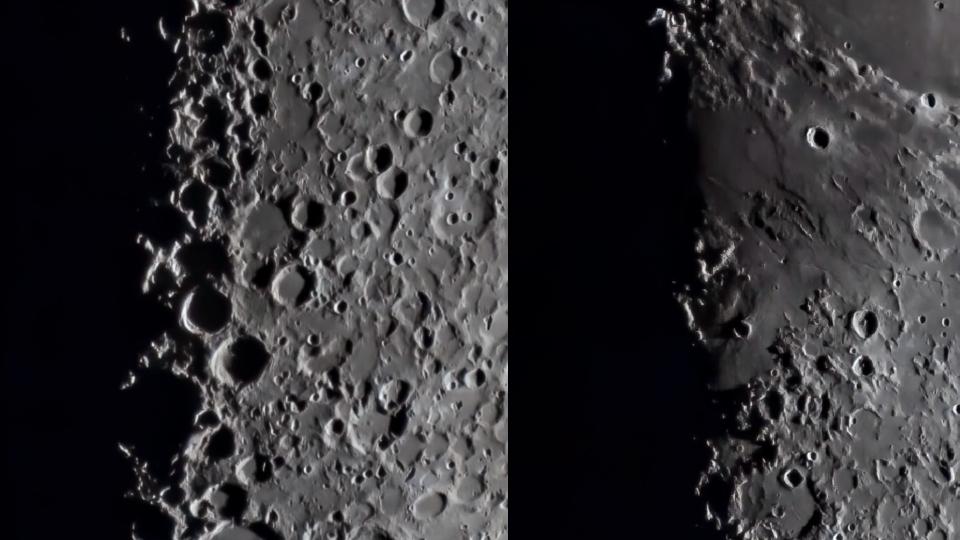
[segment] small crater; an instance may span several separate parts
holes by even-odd
[[[222,381],[238,386],[250,384],[256,381],[269,363],[270,357],[262,342],[251,336],[244,335],[223,344],[214,355],[214,371]]]
[[[365,164],[368,170],[373,173],[382,173],[391,167],[394,162],[394,158],[392,150],[389,145],[383,144],[376,146],[372,146],[367,149],[365,155]]]
[[[431,23],[439,19],[445,13],[445,4],[444,0],[401,0],[401,7],[404,15],[411,24],[420,28],[424,28]]]
[[[252,75],[261,81],[267,81],[273,76],[273,70],[269,63],[265,58],[261,57],[254,61],[251,66],[250,71]]]
[[[826,355],[821,355],[816,358],[816,367],[819,372],[824,373],[831,371],[832,365],[830,358]]]
[[[876,314],[870,310],[858,310],[852,314],[851,318],[850,325],[855,334],[861,339],[867,339],[875,335],[879,328],[879,320]]]
[[[249,103],[251,112],[255,115],[261,117],[267,116],[269,114],[271,107],[271,100],[269,95],[265,93],[258,93],[250,98]]]
[[[324,96],[325,92],[323,85],[318,82],[312,82],[306,87],[305,92],[305,98],[312,102],[317,102]]]
[[[396,167],[392,167],[377,177],[376,184],[377,195],[385,199],[395,199],[401,196],[405,191],[408,185],[408,178],[406,173],[402,170]]]
[[[308,281],[306,273],[304,269],[298,265],[290,265],[278,271],[274,278],[271,287],[271,292],[272,296],[277,303],[289,307],[295,307],[304,301],[307,294],[306,288]]]
[[[211,502],[221,518],[238,521],[242,518],[243,514],[247,507],[248,497],[246,490],[239,485],[227,483],[221,486],[211,496]]]
[[[431,79],[434,83],[443,84],[454,81],[460,76],[462,69],[462,59],[447,49],[436,54],[431,61],[429,70]]]
[[[806,139],[809,145],[814,148],[820,150],[826,150],[831,141],[830,133],[825,129],[818,126],[808,128],[806,135]]]
[[[206,455],[212,461],[218,461],[229,458],[235,453],[236,449],[235,435],[231,429],[225,426],[221,426],[212,434],[207,442],[206,449]]]
[[[422,138],[427,136],[432,132],[434,121],[432,113],[424,109],[416,109],[405,116],[403,123],[404,131],[410,138]]]
[[[875,367],[872,360],[869,356],[863,355],[857,358],[854,362],[853,369],[854,367],[854,372],[863,377],[871,377],[875,372]]]
[[[805,478],[802,472],[795,468],[787,468],[782,474],[780,478],[782,484],[789,489],[795,489],[802,485],[805,480]]]
[[[315,229],[321,226],[324,221],[324,213],[323,206],[318,202],[311,200],[303,200],[297,202],[291,213],[291,222],[293,226],[299,230],[304,231]]]
[[[428,492],[418,498],[413,505],[413,514],[416,519],[421,520],[432,519],[439,515],[446,508],[446,497],[442,494],[434,492]]]
[[[230,319],[232,309],[230,301],[221,293],[208,284],[203,284],[193,290],[184,301],[181,318],[183,324],[190,332],[197,333],[215,334],[224,328]]]
[[[751,333],[752,329],[752,325],[748,322],[742,319],[738,319],[732,324],[731,329],[732,334],[735,338],[740,339],[745,339],[749,337]]]

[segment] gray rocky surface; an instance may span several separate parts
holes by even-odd
[[[176,313],[180,325],[158,339],[141,361],[146,366],[168,369],[196,386],[202,398],[193,433],[175,459],[175,482],[165,484],[140,465],[138,496],[176,519],[176,537],[215,540],[414,539],[502,539],[507,537],[507,8],[502,0],[201,0],[178,32],[167,20],[159,24],[181,59],[172,83],[179,89],[168,154],[181,185],[159,204],[173,206],[189,224],[188,234],[174,238],[141,237],[154,259],[143,282],[143,291]],[[139,463],[136,448],[124,448],[134,463]]]
[[[776,0],[740,1],[686,1],[655,18],[667,26],[672,43],[663,75],[689,68],[693,79],[690,123],[699,141],[700,183],[708,207],[696,250],[701,262],[701,283],[679,295],[700,344],[712,352],[715,398],[724,408],[724,434],[708,441],[713,456],[699,483],[708,518],[726,537],[752,539],[795,538],[915,538],[960,539],[960,485],[956,480],[960,422],[960,356],[957,339],[960,268],[957,233],[960,217],[960,154],[958,150],[960,5],[950,2]]]

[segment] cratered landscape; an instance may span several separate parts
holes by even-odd
[[[179,59],[168,153],[180,182],[164,202],[188,224],[181,236],[140,238],[153,257],[142,290],[178,314],[180,324],[156,340],[141,362],[165,368],[196,387],[201,398],[192,435],[175,457],[171,481],[160,482],[132,448],[127,449],[140,474],[138,495],[174,519],[176,537],[217,540],[463,538],[507,538],[507,13],[505,3],[422,0],[343,2],[287,0],[267,2],[199,2],[186,18],[176,43]]]
[[[49,0],[4,4],[4,157],[3,384],[5,445],[3,539],[258,540],[507,540],[509,500],[515,538],[828,539],[960,540],[960,354],[957,350],[960,294],[960,59],[960,5],[947,0],[658,0],[652,3],[530,0],[514,4],[513,135],[508,137],[508,0]],[[515,146],[514,225],[514,475],[508,475],[508,143]]]
[[[960,493],[956,477],[960,406],[960,355],[957,350],[957,307],[960,303],[960,255],[956,232],[960,222],[960,156],[956,148],[960,109],[956,49],[960,42],[960,6],[951,2],[692,1],[657,13],[652,22],[666,26],[671,41],[664,76],[676,69],[689,70],[692,83],[688,118],[698,146],[698,181],[705,200],[704,221],[696,244],[701,280],[677,294],[698,342],[710,352],[711,387],[722,432],[707,442],[712,455],[699,484],[707,519],[725,538],[960,539]]]

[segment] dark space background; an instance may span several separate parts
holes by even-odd
[[[39,540],[87,537],[108,540],[130,537],[130,520],[136,516],[156,517],[122,495],[133,484],[128,465],[116,447],[121,439],[160,454],[185,435],[190,419],[181,387],[161,378],[149,382],[138,396],[125,396],[118,390],[124,376],[169,317],[138,293],[147,258],[134,239],[150,218],[146,200],[169,189],[160,167],[170,106],[167,85],[175,64],[171,49],[158,35],[158,18],[184,13],[188,3],[180,0],[102,0],[90,1],[3,2],[3,130],[3,297],[3,421],[4,449],[2,538]],[[132,36],[129,44],[120,39],[121,26]]]
[[[695,184],[697,148],[685,125],[687,81],[681,65],[675,65],[673,81],[661,88],[659,81],[666,42],[663,28],[647,26],[659,2],[590,2],[582,0],[523,0],[511,5],[510,31],[511,185],[510,238],[512,371],[510,454],[511,532],[520,538],[652,538],[705,539],[717,536],[698,526],[705,513],[692,489],[707,459],[699,439],[715,424],[707,419],[708,397],[703,390],[708,358],[691,346],[682,313],[673,298],[677,285],[694,277],[693,231],[704,209]]]
[[[685,94],[681,69],[662,93],[657,85],[664,43],[662,30],[646,27],[654,6],[645,2],[515,1],[511,15],[512,200],[511,251],[513,321],[511,529],[516,538],[709,538],[694,527],[703,511],[691,490],[705,457],[693,437],[704,434],[705,397],[700,382],[701,357],[692,348],[671,292],[691,271],[692,228],[701,210],[694,185],[695,149],[683,126]],[[189,431],[193,398],[171,380],[150,377],[137,394],[121,393],[118,387],[157,331],[176,322],[138,291],[148,257],[134,240],[144,228],[164,226],[149,212],[148,198],[164,195],[171,185],[162,168],[174,57],[157,32],[157,19],[177,20],[188,8],[185,0],[4,2],[3,169],[3,355],[4,513],[0,537],[14,539],[129,538],[131,520],[138,519],[144,538],[160,538],[166,524],[155,514],[123,496],[134,480],[116,442],[128,441],[161,463]],[[120,39],[121,26],[132,36],[129,44]]]

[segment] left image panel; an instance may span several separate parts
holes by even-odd
[[[162,38],[158,25],[184,19],[190,2],[166,1],[76,3],[55,1],[5,3],[0,9],[5,27],[2,37],[3,97],[6,105],[3,123],[3,262],[2,321],[4,481],[2,538],[49,539],[77,537],[130,538],[134,520],[163,527],[163,519],[127,494],[136,488],[137,479],[118,442],[133,441],[159,463],[167,462],[177,450],[163,445],[190,432],[194,413],[177,379],[142,380],[145,391],[135,394],[121,390],[131,370],[159,330],[170,325],[170,317],[140,292],[140,283],[149,255],[136,241],[145,224],[162,227],[163,217],[150,202],[162,198],[174,183],[163,166],[166,129],[172,120],[170,79],[177,65],[172,41]]]
[[[5,539],[87,538],[151,540],[507,539],[507,189],[507,3],[500,0],[160,0],[151,2],[30,3],[2,8],[9,26],[4,60],[10,115],[5,126],[8,172],[3,347],[7,494]]]

